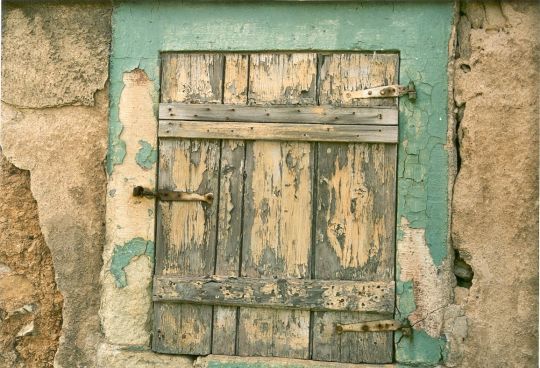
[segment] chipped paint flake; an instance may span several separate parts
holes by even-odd
[[[157,150],[149,143],[143,140],[139,140],[140,148],[135,157],[137,163],[142,169],[148,170],[153,167],[157,160]]]
[[[110,271],[113,275],[115,279],[115,283],[118,288],[123,288],[127,286],[127,279],[125,269],[134,258],[144,255],[148,256],[151,261],[153,261],[154,255],[154,242],[152,241],[141,238],[135,238],[121,245],[117,245],[114,249],[110,267]]]

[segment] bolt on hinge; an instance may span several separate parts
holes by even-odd
[[[412,329],[408,321],[402,322],[395,320],[380,320],[376,321],[372,321],[348,324],[336,324],[336,332],[340,334],[348,332],[379,332],[400,331],[406,336],[410,336],[412,333]]]
[[[392,85],[370,88],[358,91],[353,91],[345,93],[347,98],[354,99],[376,98],[399,97],[407,94],[410,101],[415,102],[417,96],[415,87],[414,82],[410,81],[407,85]]]

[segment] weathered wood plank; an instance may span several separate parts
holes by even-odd
[[[304,278],[309,277],[308,263],[311,239],[311,218],[305,215],[311,211],[311,174],[310,167],[313,157],[309,143],[294,143],[266,142],[248,142],[246,158],[246,179],[243,250],[241,275],[251,277],[287,277]],[[316,95],[316,54],[260,54],[251,56],[248,98],[249,103],[253,105],[314,104]],[[241,308],[238,335],[238,355],[257,356],[278,356],[296,358],[309,358],[309,325],[310,315],[309,311]]]
[[[340,144],[326,144],[320,143],[318,155],[318,196],[317,211],[316,262],[325,266],[316,270],[316,278],[347,280],[391,280],[393,276],[393,257],[395,181],[396,145]]]
[[[218,219],[218,236],[216,248],[216,265],[215,274],[226,276],[239,276],[240,262],[239,264],[242,226],[243,175],[245,156],[245,143],[240,140],[223,140],[221,147],[220,182],[219,208]],[[224,92],[223,101],[229,104],[247,104],[248,65],[249,55],[225,54]],[[214,316],[212,350],[212,354],[225,354],[234,355],[236,351],[237,307],[215,306],[214,311]]]
[[[224,55],[220,54],[195,54],[173,53],[164,53],[162,59],[161,102],[168,102],[193,103],[221,103],[223,83],[222,83]]]
[[[249,90],[248,93],[248,104],[253,105],[313,105],[315,101],[316,87],[316,62],[317,58],[316,54],[310,53],[295,53],[291,54],[252,54],[250,60]]]
[[[344,107],[361,106],[368,107],[397,106],[397,98],[359,99],[353,99],[351,92],[369,88],[394,84],[398,82],[398,67],[399,57],[397,54],[357,53],[346,53],[342,54],[320,55],[321,63],[319,75],[320,75],[319,91],[320,101],[321,105],[331,104],[331,105]]]
[[[371,107],[355,108],[335,107],[330,105],[324,106],[273,106],[269,107],[259,106],[242,106],[229,104],[217,105],[162,103],[159,108],[159,118],[167,120],[210,121],[226,121],[271,123],[275,122],[284,123],[336,124],[343,125],[347,124],[386,125],[398,125],[398,113],[397,108]]]
[[[161,226],[158,230],[161,250],[156,261],[156,273],[166,275],[212,275],[214,266],[214,249],[216,229],[216,202],[211,205],[199,202],[160,202],[158,206]],[[161,140],[160,145],[160,154],[162,158],[160,170],[160,189],[178,190],[202,193],[217,192],[218,184],[215,175],[219,161],[219,144],[214,141],[191,141],[187,140],[167,141]],[[207,306],[198,307],[181,305],[164,306],[163,313],[169,313],[168,321],[176,315],[178,322],[161,326],[159,335],[164,336],[163,340],[156,339],[156,344],[161,352],[180,352],[188,354],[202,354],[210,350],[211,323],[212,309]],[[181,330],[180,335],[185,337],[177,341],[178,345],[172,346],[166,345],[170,335],[176,335],[180,332],[174,329],[178,326],[192,326],[198,326],[198,335],[191,331],[185,335]]]
[[[316,234],[314,277],[320,279],[388,281],[393,280],[395,246],[394,241],[396,145],[354,143],[346,144],[320,143],[317,154],[318,165]],[[367,106],[396,105],[396,99],[351,100],[346,96],[349,91],[389,84],[397,82],[398,55],[343,54],[323,57],[320,75],[320,103],[344,106]],[[351,323],[384,318],[357,312],[313,312],[313,359],[358,363],[362,362],[383,363],[392,361],[392,332],[335,334],[336,323]]]
[[[398,138],[398,126],[349,125],[298,124],[282,123],[253,123],[231,122],[176,121],[161,120],[159,127],[159,136],[163,138],[193,138],[216,139],[238,139],[263,141],[324,142],[360,142],[383,143],[396,143]]]
[[[160,202],[158,206],[158,214],[160,226],[157,230],[157,240],[156,275],[210,275],[214,274],[217,209],[218,204],[215,200],[211,205],[198,202]],[[173,190],[200,193],[218,193],[218,176],[220,153],[220,141],[182,139],[180,140],[160,140],[160,162],[158,182],[158,189]],[[223,56],[215,54],[166,54],[163,59],[162,100],[180,102],[213,102],[220,103],[222,95]],[[209,354],[211,350],[212,322],[212,307],[181,304],[154,303],[157,319],[154,330],[153,348],[158,352],[184,354]]]
[[[336,325],[367,321],[384,320],[390,318],[389,314],[370,313],[370,314],[354,312],[314,312],[313,326],[313,330],[317,335],[316,345],[313,351],[313,359],[325,361],[356,362],[360,361],[365,362],[372,362],[376,363],[382,360],[380,346],[385,349],[393,347],[393,334],[390,332],[349,332],[340,334],[336,332]],[[392,360],[385,356],[384,359],[387,363]]]
[[[197,304],[243,306],[255,306],[260,308],[295,309],[321,311],[352,311],[393,313],[394,301],[394,282],[373,282],[296,279],[291,278],[283,279],[271,279],[247,277],[192,277],[162,276],[154,279],[154,301],[177,301]]]

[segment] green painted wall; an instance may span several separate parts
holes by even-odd
[[[447,130],[447,74],[448,46],[453,14],[453,2],[414,3],[410,2],[318,3],[287,3],[163,2],[153,1],[125,2],[115,3],[113,15],[113,41],[110,68],[110,108],[108,173],[112,173],[115,165],[121,165],[124,159],[126,144],[138,145],[138,142],[124,142],[121,137],[122,125],[119,120],[118,105],[123,86],[122,73],[138,68],[143,69],[155,84],[154,99],[157,109],[159,84],[159,52],[164,51],[242,51],[299,50],[400,51],[400,82],[405,83],[412,79],[417,86],[418,98],[414,104],[403,98],[400,103],[400,136],[398,170],[398,238],[403,235],[399,225],[401,217],[407,219],[411,228],[423,228],[434,265],[439,267],[447,255],[448,205],[448,154],[445,149]],[[435,339],[416,329],[412,338],[402,337],[396,348],[396,360],[405,364],[421,364],[434,365],[444,358],[445,338]],[[398,308],[403,319],[415,308],[412,285],[398,281]]]

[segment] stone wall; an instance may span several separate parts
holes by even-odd
[[[106,177],[103,162],[106,151],[108,111],[108,66],[111,37],[111,5],[23,5],[4,6],[2,18],[2,115],[0,141],[3,155],[0,162],[0,252],[0,367],[46,367],[52,365],[53,355],[56,367],[192,366],[192,359],[159,355],[115,346],[116,338],[104,345],[98,312],[100,308],[100,275],[105,234]],[[440,310],[449,343],[448,367],[502,367],[535,366],[537,361],[538,321],[538,133],[539,96],[538,33],[539,6],[525,2],[462,2],[457,20],[457,57],[451,67],[456,126],[456,179],[453,193],[451,235],[456,254],[455,270],[458,277],[454,301]],[[195,361],[197,367],[233,360],[214,357]],[[141,259],[130,266],[129,273],[137,272]],[[249,363],[261,367],[269,361],[262,359]],[[105,305],[101,311],[114,310],[118,305]]]

